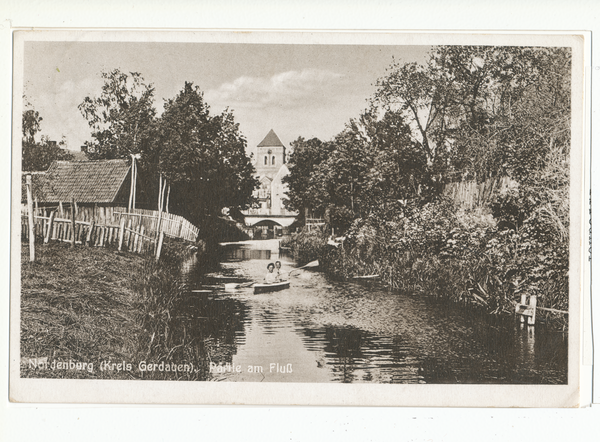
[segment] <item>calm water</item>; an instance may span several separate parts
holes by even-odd
[[[315,271],[298,269],[291,274],[291,288],[278,292],[254,295],[251,287],[225,291],[226,283],[263,280],[268,262],[282,260],[282,272],[291,272],[297,265],[291,258],[278,255],[278,242],[274,241],[253,241],[225,246],[225,258],[216,272],[203,274],[191,265],[189,275],[193,287],[210,293],[191,293],[186,306],[188,329],[204,341],[203,349],[212,368],[206,380],[226,381],[423,383],[475,383],[530,384],[567,382],[567,335],[547,330],[541,323],[533,329],[522,329],[512,317],[500,318],[482,315],[435,298],[390,291],[371,283],[336,282]]]

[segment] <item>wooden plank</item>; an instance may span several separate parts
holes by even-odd
[[[56,222],[71,222],[71,220],[67,218],[65,218],[55,217],[54,220]],[[77,220],[74,222],[77,224],[90,225],[90,222],[89,222]]]
[[[156,255],[156,261],[158,261],[160,257],[161,252],[164,238],[164,233],[161,231],[159,235],[157,248]]]
[[[533,314],[533,310],[529,305],[523,304],[517,304],[515,308],[515,313],[525,316],[532,316]]]
[[[139,225],[136,229],[134,236],[133,247],[133,252],[137,252],[138,247],[139,235],[139,231],[140,227]]]
[[[26,177],[27,206],[28,212],[28,224],[29,244],[30,258],[30,262],[35,262],[35,250],[34,223],[33,205],[32,196],[32,178],[29,173]]]
[[[129,245],[131,237],[131,225],[132,223],[131,218],[129,218],[126,231],[125,246],[126,249],[129,250]]]
[[[56,237],[57,231],[57,223],[55,222],[54,221],[50,235],[50,239],[52,240],[56,240],[57,236]]]
[[[569,314],[567,311],[559,310],[551,308],[540,307],[536,306],[536,309],[539,310],[546,311],[554,313],[564,314],[568,315]]]
[[[137,250],[138,254],[142,252],[143,241],[144,237],[144,225],[140,226],[140,233],[139,244]]]
[[[72,241],[71,247],[75,247],[76,235],[75,212],[76,210],[74,197],[72,197],[71,202],[71,219]]]
[[[44,239],[44,243],[48,243],[51,237],[53,228],[54,228],[54,216],[55,212],[53,210],[50,214],[50,216],[48,222],[48,226],[46,235]]]
[[[118,250],[121,251],[125,232],[125,219],[126,218],[122,217],[120,222],[119,239]]]
[[[527,294],[521,294],[520,301],[520,305],[526,305]],[[525,322],[525,318],[522,314],[520,317],[520,322],[523,323]]]
[[[87,233],[86,240],[86,246],[90,246],[90,241],[91,241],[94,228],[94,221],[92,218],[89,229]]]
[[[94,245],[95,247],[99,246],[100,242],[101,232],[102,228],[101,223],[101,219],[99,219],[99,221],[94,232],[94,237],[95,237],[94,241]]]
[[[81,224],[76,224],[76,225],[78,229],[77,244],[83,244],[84,242],[83,238],[85,233],[85,225]]]
[[[529,304],[532,311],[532,313],[528,318],[528,325],[535,325],[536,313],[537,299],[537,295],[531,295]]]

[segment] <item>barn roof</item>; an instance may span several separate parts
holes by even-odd
[[[258,147],[275,147],[284,146],[280,139],[279,138],[272,129],[271,129],[264,139],[258,144]]]
[[[43,176],[41,185],[36,193],[40,202],[56,203],[61,201],[66,202],[74,198],[77,203],[111,203],[115,201],[117,195],[127,179],[130,168],[127,160],[116,160],[78,161],[54,161]]]

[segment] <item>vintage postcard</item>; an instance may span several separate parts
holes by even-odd
[[[508,34],[428,33],[15,31],[14,51],[10,349],[10,400],[16,402],[178,404],[260,404],[527,407],[579,407],[584,305],[590,296],[584,278],[585,165],[590,152],[585,141],[585,35],[572,33]]]

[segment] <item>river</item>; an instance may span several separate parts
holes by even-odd
[[[302,382],[474,384],[565,384],[567,380],[567,334],[550,330],[540,323],[533,327],[523,327],[512,317],[490,316],[435,297],[392,291],[373,282],[343,282],[330,280],[323,274],[312,269],[296,270],[290,276],[290,289],[255,295],[250,287],[225,290],[225,284],[263,280],[268,262],[281,261],[283,274],[298,267],[291,257],[279,253],[277,240],[224,244],[223,257],[218,268],[207,273],[191,264],[187,273],[191,287],[205,292],[191,292],[185,309],[191,332],[200,340],[210,368],[205,376],[207,381],[282,382]]]

